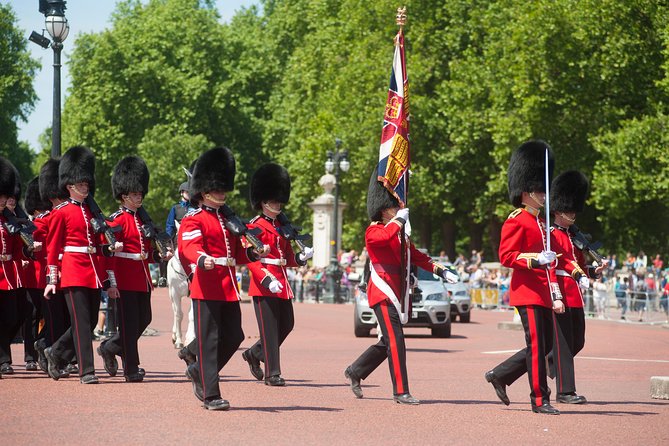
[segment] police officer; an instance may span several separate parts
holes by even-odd
[[[50,219],[47,240],[47,249],[48,281],[44,294],[47,299],[56,291],[56,286],[59,282],[64,293],[73,325],[50,347],[44,351],[48,364],[48,373],[55,381],[60,378],[59,371],[63,362],[71,357],[72,351],[76,350],[79,366],[80,382],[84,384],[95,384],[99,381],[95,373],[92,340],[92,331],[98,316],[102,284],[108,282],[108,293],[111,298],[118,298],[118,292],[112,261],[109,255],[123,247],[120,241],[111,246],[104,238],[102,234],[96,234],[92,222],[93,215],[89,206],[85,200],[95,189],[94,177],[95,165],[95,158],[92,152],[85,147],[77,146],[69,149],[62,158],[59,167],[59,187],[68,191],[70,198],[59,206]],[[63,252],[61,269],[57,257]]]
[[[564,298],[565,313],[555,314],[555,323],[553,341],[553,348],[548,358],[551,375],[555,377],[557,390],[557,402],[571,404],[583,404],[587,402],[585,397],[576,393],[574,363],[574,357],[584,348],[585,338],[585,318],[583,298],[581,288],[586,289],[590,286],[587,272],[597,276],[607,265],[603,263],[596,268],[589,268],[586,264],[584,253],[574,245],[569,228],[574,225],[577,214],[583,211],[589,188],[588,179],[580,171],[566,171],[554,179],[551,188],[551,210],[554,214],[553,227],[553,236],[568,255],[571,261],[576,262],[574,274],[570,274],[563,270],[556,270],[557,280]]]
[[[235,161],[229,149],[220,147],[209,150],[199,157],[195,164],[190,186],[192,195],[200,204],[200,208],[189,212],[183,219],[178,233],[180,260],[190,265],[193,274],[190,288],[194,314],[197,349],[197,361],[187,367],[187,373],[192,382],[195,396],[202,401],[205,409],[214,410],[226,410],[230,408],[229,402],[221,397],[219,385],[219,372],[227,363],[244,339],[241,323],[240,294],[237,285],[235,267],[237,263],[244,264],[257,260],[258,256],[249,249],[244,248],[240,237],[234,235],[226,227],[226,220],[222,208],[226,201],[226,193],[234,189]]]
[[[559,252],[546,250],[546,237],[545,222],[539,214],[545,202],[545,157],[548,150],[548,170],[551,177],[554,165],[553,153],[547,143],[538,140],[525,142],[512,154],[508,172],[508,182],[509,194],[512,204],[518,208],[511,213],[502,227],[499,254],[500,261],[505,266],[513,269],[510,287],[510,303],[517,308],[525,333],[526,347],[485,374],[485,379],[492,384],[500,400],[506,405],[510,404],[505,388],[527,372],[530,386],[531,405],[533,412],[547,414],[559,414],[558,410],[550,405],[550,392],[547,386],[546,356],[552,348],[553,312],[564,313],[564,304],[554,279],[554,270],[547,267],[558,261],[558,253],[560,254],[559,267],[572,273],[575,265],[564,263],[564,253],[552,238],[550,246]],[[552,293],[550,284],[554,284]]]
[[[179,187],[179,192],[181,196],[181,200],[172,206],[168,214],[166,221],[166,231],[170,238],[171,236],[176,246],[177,240],[177,234],[181,221],[188,211],[192,209],[190,198],[188,182],[182,182]],[[160,261],[160,278],[158,284],[159,286],[163,287],[167,285],[167,261]]]
[[[313,256],[313,249],[309,246],[296,255],[293,251],[290,242],[279,232],[281,225],[278,218],[283,206],[289,202],[291,185],[289,174],[285,168],[277,164],[271,163],[262,166],[254,173],[251,181],[250,196],[251,206],[262,213],[251,221],[250,226],[262,229],[259,239],[271,248],[269,254],[248,266],[252,276],[248,294],[253,296],[253,302],[260,334],[260,338],[253,346],[242,353],[243,359],[247,362],[254,377],[259,380],[263,380],[263,372],[259,366],[259,362],[265,362],[265,384],[271,386],[285,386],[285,380],[281,377],[280,356],[280,346],[294,327],[294,316],[292,302],[294,295],[289,283],[286,271],[286,267],[296,267],[305,265],[307,260]]]
[[[123,249],[114,253],[115,265],[114,270],[116,274],[119,292],[120,316],[120,330],[108,340],[100,344],[97,351],[103,360],[106,371],[113,377],[117,372],[117,363],[114,355],[122,355],[124,363],[124,375],[126,382],[142,382],[144,375],[139,367],[138,340],[151,321],[152,315],[150,298],[153,286],[149,269],[149,261],[157,262],[161,259],[158,251],[153,249],[151,240],[145,236],[142,228],[145,223],[138,213],[149,190],[149,172],[144,160],[136,156],[128,156],[119,161],[113,171],[111,182],[113,196],[122,203],[120,210],[112,214],[113,225],[121,228],[117,235],[117,240],[123,243]],[[171,255],[169,249],[166,255],[167,261]]]
[[[363,398],[360,382],[368,377],[384,360],[388,360],[393,389],[393,398],[397,403],[415,405],[420,403],[409,391],[406,363],[406,351],[402,324],[400,312],[408,310],[400,308],[399,297],[402,292],[401,282],[407,266],[402,259],[410,258],[411,264],[441,276],[451,283],[457,282],[458,276],[450,269],[433,261],[430,257],[416,249],[404,232],[404,225],[408,223],[409,208],[400,208],[400,203],[377,179],[377,172],[375,168],[370,179],[367,200],[367,210],[371,223],[366,230],[365,245],[370,261],[371,278],[367,286],[367,295],[370,307],[374,310],[382,335],[378,343],[370,347],[343,372],[357,398]],[[406,237],[406,254],[402,255],[402,237]]]

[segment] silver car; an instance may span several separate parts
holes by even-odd
[[[431,329],[432,336],[446,338],[451,337],[451,321],[450,316],[451,302],[447,291],[441,278],[419,268],[417,287],[411,296],[412,302],[412,309],[410,318],[405,327],[423,327]],[[354,322],[354,333],[356,337],[369,337],[371,330],[378,325],[374,311],[369,306],[366,291],[366,284],[362,283],[355,289]]]
[[[451,308],[450,312],[452,321],[455,321],[458,316],[461,323],[466,323],[470,322],[471,310],[471,299],[466,285],[461,281],[453,284],[445,283],[445,286],[451,300]]]

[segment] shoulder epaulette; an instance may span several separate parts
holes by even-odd
[[[47,211],[46,211],[37,215],[35,218],[40,218],[40,219],[45,217],[50,214],[51,211],[49,210]]]
[[[112,219],[117,219],[115,218],[122,214],[122,210],[120,209],[110,215],[109,217]]]
[[[60,209],[66,206],[71,203],[69,200],[66,200],[55,207],[54,209]]]
[[[511,219],[517,217],[522,211],[522,209],[520,208],[518,208],[509,214],[508,219]]]
[[[258,215],[254,217],[248,222],[250,223],[254,223],[261,217]]]
[[[198,209],[193,209],[188,211],[184,216],[184,218],[196,215],[201,212],[201,208],[196,208]]]

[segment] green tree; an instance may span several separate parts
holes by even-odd
[[[17,120],[25,121],[35,102],[36,96],[32,84],[36,71],[39,67],[39,63],[30,57],[26,47],[27,42],[24,36],[24,32],[16,27],[16,17],[11,7],[7,5],[0,5],[0,155],[7,157],[18,169],[24,183],[30,180],[33,175],[31,167],[33,155],[28,145],[18,141]]]

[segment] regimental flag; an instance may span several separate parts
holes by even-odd
[[[395,49],[387,101],[385,109],[378,167],[378,178],[384,185],[400,202],[400,206],[404,207],[407,203],[409,166],[410,162],[409,127],[409,89],[405,63],[404,36],[402,28],[400,28],[395,38]]]

